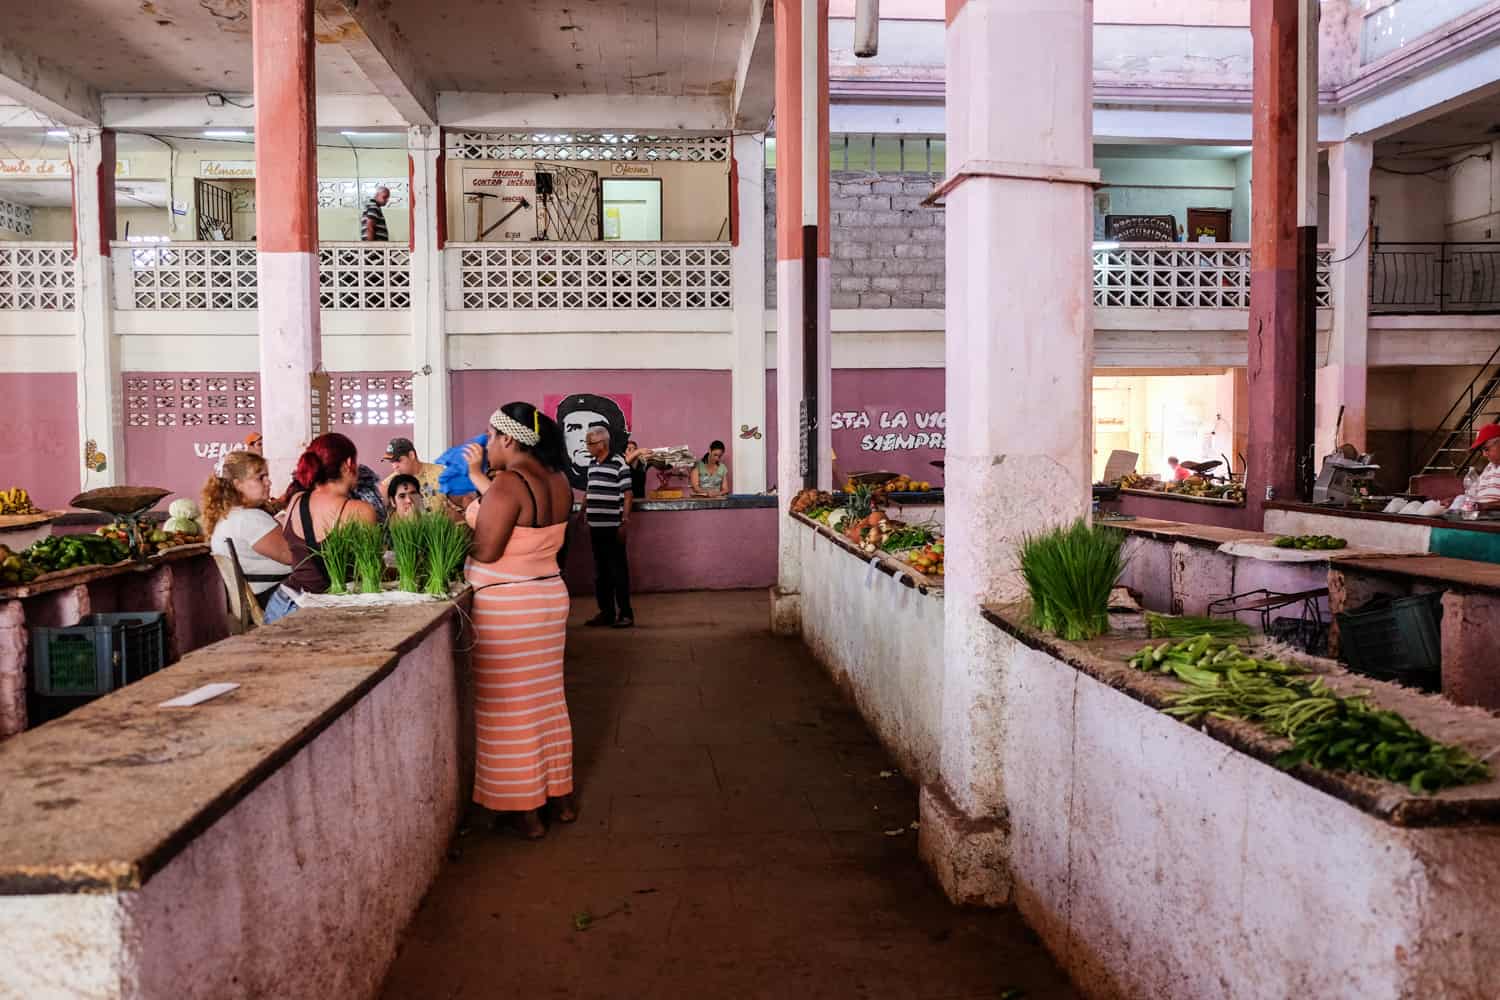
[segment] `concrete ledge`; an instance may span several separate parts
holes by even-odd
[[[463,804],[461,683],[455,665],[451,605],[306,612],[194,653],[174,666],[0,746],[0,953],[13,958],[0,969],[0,995],[103,998],[266,996],[288,997],[373,997],[405,926],[440,865]],[[238,681],[240,689],[194,708],[162,710],[157,704],[208,682]]]
[[[1007,858],[1016,904],[1086,996],[1099,998],[1312,997],[1489,997],[1500,976],[1500,906],[1490,888],[1500,880],[1500,791],[1493,784],[1416,800],[1383,783],[1336,776],[1321,781],[1267,765],[1271,742],[1235,722],[1195,729],[1156,711],[1164,688],[1093,651],[1040,637],[1000,611],[986,614],[1003,632],[1007,701],[1026,707],[1009,715],[1002,746],[1011,847]],[[1423,729],[1443,738],[1439,716],[1488,731],[1487,748],[1499,745],[1500,721],[1402,693],[1425,707],[1399,706]],[[1367,682],[1385,701],[1396,689]],[[1411,829],[1437,821],[1455,826]]]

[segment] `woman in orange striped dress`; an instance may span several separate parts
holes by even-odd
[[[520,833],[533,840],[547,832],[540,810],[550,802],[552,817],[563,823],[577,819],[573,793],[571,726],[564,694],[564,648],[570,601],[557,562],[574,501],[563,469],[566,462],[563,434],[554,422],[530,404],[517,402],[506,405],[492,415],[487,455],[494,476],[479,499],[468,507],[467,517],[475,532],[467,572],[474,596],[477,757],[474,800],[485,808],[512,816]],[[473,444],[466,453],[472,470],[486,454]]]

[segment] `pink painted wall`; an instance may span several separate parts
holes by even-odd
[[[1241,507],[1227,507],[1182,501],[1165,497],[1159,498],[1123,494],[1118,500],[1105,503],[1106,508],[1140,517],[1257,531],[1261,530],[1260,513]]]
[[[629,549],[633,593],[703,590],[760,589],[774,584],[777,573],[777,509],[767,507],[743,509],[709,509],[678,511],[642,511],[633,516]],[[594,573],[589,533],[574,526],[570,528],[565,575],[571,594],[592,604]]]
[[[541,404],[547,397],[580,392],[632,397],[632,435],[645,447],[685,444],[704,450],[713,438],[729,442],[731,427],[731,377],[728,371],[682,370],[579,370],[509,371],[489,370],[454,372],[451,379],[454,442],[485,432],[490,414],[503,404],[517,400]]]
[[[126,481],[133,485],[157,486],[197,500],[204,482],[226,449],[237,448],[249,432],[260,429],[259,375],[252,373],[156,372],[129,372],[124,374],[125,390]],[[360,461],[384,476],[388,468],[379,460],[391,436],[412,436],[410,375],[393,372],[333,373],[333,429],[350,437],[358,448]]]
[[[941,369],[841,369],[833,371],[833,448],[835,455],[836,486],[850,473],[865,471],[891,471],[943,485],[943,472],[928,463],[944,459],[946,433],[945,406],[945,372]],[[774,486],[778,437],[775,370],[767,372],[767,432],[768,476]],[[921,426],[934,414],[942,415],[935,426]]]
[[[27,489],[35,504],[46,509],[65,509],[68,500],[79,492],[82,473],[77,421],[76,376],[70,373],[0,373],[0,397],[5,403],[0,409],[0,484],[0,489],[18,486]]]

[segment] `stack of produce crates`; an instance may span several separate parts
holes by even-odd
[[[58,628],[38,626],[29,628],[34,693],[46,697],[85,697],[102,695],[159,670],[165,664],[165,620],[161,611],[88,615],[75,626]]]

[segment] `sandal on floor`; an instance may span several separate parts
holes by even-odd
[[[534,810],[530,813],[536,825],[532,826],[524,820],[525,813],[499,813],[494,817],[493,828],[494,832],[515,836],[528,841],[539,841],[546,836],[547,828],[539,813]]]
[[[565,796],[560,796],[549,801],[550,812],[553,819],[562,824],[571,824],[576,822],[578,818],[578,810],[576,802],[571,793]]]

